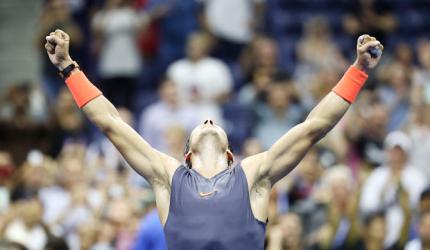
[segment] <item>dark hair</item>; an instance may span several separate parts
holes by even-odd
[[[184,151],[184,155],[185,157],[190,150],[190,138],[188,138],[185,145]],[[234,153],[233,149],[231,145],[230,141],[228,141],[228,147],[227,145],[228,150],[232,153]],[[191,169],[192,167],[192,166],[191,162],[190,162],[186,160],[185,163],[187,167]],[[231,160],[230,161],[229,159],[228,164],[230,167],[233,162],[232,160]]]
[[[430,187],[428,187],[421,193],[420,197],[420,201],[422,201],[427,198],[430,198]]]
[[[383,210],[379,210],[370,213],[364,216],[364,222],[365,226],[369,226],[374,219],[380,218],[385,219],[385,211]]]

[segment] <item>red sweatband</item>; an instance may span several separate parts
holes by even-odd
[[[359,93],[361,89],[368,77],[366,73],[351,65],[342,78],[332,90],[335,93],[350,103],[353,103]]]
[[[99,96],[103,93],[95,86],[90,82],[82,71],[78,71],[73,73],[67,78],[65,82],[79,108],[81,108],[90,101]]]

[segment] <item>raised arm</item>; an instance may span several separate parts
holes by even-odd
[[[293,128],[284,135],[267,151],[244,160],[245,165],[252,165],[256,170],[252,175],[254,183],[264,179],[268,179],[272,185],[289,173],[299,162],[310,148],[331,130],[345,113],[353,101],[367,78],[367,70],[373,68],[379,62],[383,46],[373,37],[367,35],[363,35],[358,39],[357,46],[357,58],[355,62],[345,74],[341,81],[336,86],[310,113],[306,120]]]
[[[169,184],[171,175],[180,163],[176,160],[152,148],[142,137],[120,118],[118,111],[115,108],[102,94],[95,86],[91,84],[82,72],[77,67],[71,71],[70,76],[65,76],[67,85],[72,93],[78,105],[86,115],[110,140],[134,169],[148,180],[152,185],[154,182],[166,184]],[[46,38],[47,42],[45,45],[48,55],[52,63],[62,72],[71,65],[76,63],[71,58],[68,51],[69,43],[69,36],[61,30],[57,30],[51,33]]]

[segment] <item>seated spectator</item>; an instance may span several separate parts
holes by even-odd
[[[254,136],[261,142],[263,149],[267,149],[279,138],[287,131],[295,125],[300,122],[304,115],[300,106],[292,103],[291,96],[291,89],[287,82],[279,79],[280,81],[272,84],[268,93],[267,103],[261,105],[257,105],[255,108],[258,118],[255,128],[253,132]]]
[[[279,49],[277,44],[275,40],[269,37],[263,36],[256,36],[251,42],[245,49],[240,59],[242,70],[242,77],[245,82],[249,82],[255,80],[260,72],[267,75],[271,75],[279,71]]]
[[[155,207],[155,200],[153,200],[149,206],[147,211],[149,211],[141,221],[140,224],[135,243],[132,249],[135,250],[139,250],[143,249],[148,250],[167,250],[166,241],[164,236],[163,227]]]
[[[408,121],[406,125],[406,130],[412,141],[412,149],[410,155],[410,160],[411,164],[421,171],[430,180],[430,169],[428,166],[428,162],[430,162],[430,119],[429,106],[425,104],[418,104],[411,107],[411,112],[410,112]]]
[[[370,103],[367,108],[360,110],[356,113],[348,127],[346,129],[346,135],[352,143],[352,150],[355,150],[362,169],[365,170],[372,169],[383,164],[385,159],[384,146],[384,142],[387,132],[388,112],[387,107],[381,103],[375,102],[377,103]]]
[[[344,31],[353,37],[357,37],[358,34],[367,33],[374,35],[376,37],[380,38],[383,43],[384,41],[385,35],[389,34],[395,30],[397,26],[397,21],[395,16],[392,11],[391,4],[387,2],[383,1],[369,0],[358,0],[360,1],[355,1],[350,5],[350,9],[348,14],[344,17],[343,22]]]
[[[187,45],[186,53],[187,57],[171,64],[167,70],[167,75],[178,87],[180,95],[180,99],[187,103],[210,104],[216,104],[225,100],[230,93],[233,84],[230,72],[226,64],[219,60],[208,56],[212,41],[208,34],[200,33],[194,33],[189,38]]]
[[[131,249],[134,244],[135,239],[137,235],[138,224],[137,223],[138,218],[136,218],[136,208],[133,202],[128,196],[124,196],[124,197],[117,199],[112,200],[109,204],[106,215],[108,221],[113,227],[115,237],[113,241],[114,249],[119,250],[126,250]]]
[[[402,235],[402,224],[409,220],[410,215],[405,212],[405,208],[409,208],[413,209],[417,207],[420,194],[428,184],[428,181],[421,172],[412,166],[408,165],[408,158],[411,148],[411,142],[408,136],[402,132],[398,131],[389,134],[385,141],[385,148],[387,156],[386,165],[381,166],[372,171],[372,172],[364,184],[360,203],[360,207],[363,213],[370,213],[381,209],[386,210],[387,231],[384,246],[389,248],[397,243],[405,235]],[[401,194],[404,193],[407,197],[405,199]],[[406,201],[409,201],[409,206],[405,205]]]
[[[286,78],[286,75],[280,72],[276,73],[270,71],[270,70],[262,68],[254,70],[254,74],[251,82],[247,83],[246,85],[241,88],[238,94],[238,98],[239,102],[245,105],[251,105],[255,104],[259,102],[265,102],[267,99],[267,95],[270,88],[271,83],[276,79]]]
[[[168,127],[167,128],[165,132],[166,132],[164,136],[167,148],[165,152],[169,155],[182,162],[184,159],[184,146],[186,142],[187,138],[187,134],[184,128],[180,126],[176,125],[172,125]]]
[[[367,216],[364,220],[362,240],[358,242],[356,249],[371,250],[381,250],[385,249],[384,245],[384,241],[387,229],[386,228],[386,223],[385,216],[384,212],[376,212]]]
[[[413,72],[412,81],[412,96],[411,101],[416,105],[424,104],[429,105],[430,103],[430,40],[421,40],[417,46],[417,54],[419,63],[419,67]]]
[[[430,249],[430,210],[426,210],[421,212],[419,220],[419,238],[416,239],[409,242],[406,246],[405,250],[425,250]]]
[[[178,91],[178,86],[172,81],[164,78],[159,89],[159,94],[160,100],[146,108],[143,112],[139,120],[139,131],[151,145],[159,150],[163,151],[167,150],[166,140],[164,140],[167,128],[173,125],[178,125],[184,128],[188,133],[203,120],[210,117],[218,123],[222,123],[220,110],[216,108],[212,109],[202,105],[194,105],[181,103]]]
[[[334,166],[324,173],[322,180],[321,196],[325,193],[326,197],[322,196],[319,202],[324,202],[324,206],[318,208],[319,213],[312,214],[311,226],[314,230],[311,237],[311,246],[315,249],[349,249],[348,244],[350,235],[354,233],[359,225],[358,214],[358,195],[356,190],[358,189],[351,172],[346,166]],[[356,195],[349,195],[355,193]]]
[[[306,155],[295,170],[291,173],[291,177],[287,179],[291,182],[287,186],[277,189],[280,199],[278,202],[280,209],[288,205],[292,211],[301,211],[304,213],[309,212],[306,207],[308,206],[310,202],[319,202],[315,196],[318,192],[321,177],[323,173],[324,167],[322,163],[323,149],[319,147],[313,147]],[[282,204],[285,202],[281,199],[288,199],[288,204]],[[304,230],[308,230],[307,225],[306,225]],[[305,231],[305,235],[310,232]]]
[[[266,250],[302,250],[304,246],[302,231],[302,223],[300,218],[297,214],[291,213],[287,213],[280,216],[278,225],[268,230],[268,236],[269,238]]]
[[[304,25],[304,33],[302,39],[297,43],[296,52],[299,62],[310,66],[317,70],[328,69],[332,70],[335,72],[343,71],[346,67],[346,60],[332,39],[329,25],[325,17],[320,16],[309,19]]]
[[[0,96],[0,148],[9,151],[14,161],[19,165],[23,163],[29,151],[33,149],[38,149],[45,152],[49,150],[50,133],[52,125],[50,110],[47,108],[46,101],[42,93],[38,89],[35,84],[29,83],[17,83],[19,84],[13,85]]]
[[[43,162],[31,163],[27,161],[22,165],[21,165],[18,171],[16,178],[16,182],[11,192],[11,197],[10,197],[13,202],[20,200],[36,197],[38,195],[38,191],[45,186],[45,181],[49,178],[48,174],[48,170],[45,165],[44,167],[42,163]],[[42,161],[42,159],[37,159],[37,161]],[[44,156],[37,156],[38,158]]]
[[[15,205],[14,210],[10,210],[13,214],[10,219],[0,230],[1,235],[4,235],[5,239],[22,244],[25,247],[30,250],[43,250],[47,242],[48,238],[48,234],[45,229],[42,225],[42,205],[35,199],[31,199],[29,200],[25,200]]]
[[[390,74],[387,85],[378,88],[377,92],[380,99],[389,110],[388,130],[391,131],[402,129],[405,125],[407,121],[408,115],[410,111],[410,95],[411,87],[410,83],[411,79],[411,74],[400,65],[396,64],[391,67]]]

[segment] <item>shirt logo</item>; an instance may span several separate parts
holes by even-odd
[[[200,197],[206,197],[211,195],[214,194],[217,190],[216,189],[210,192],[199,192]]]

